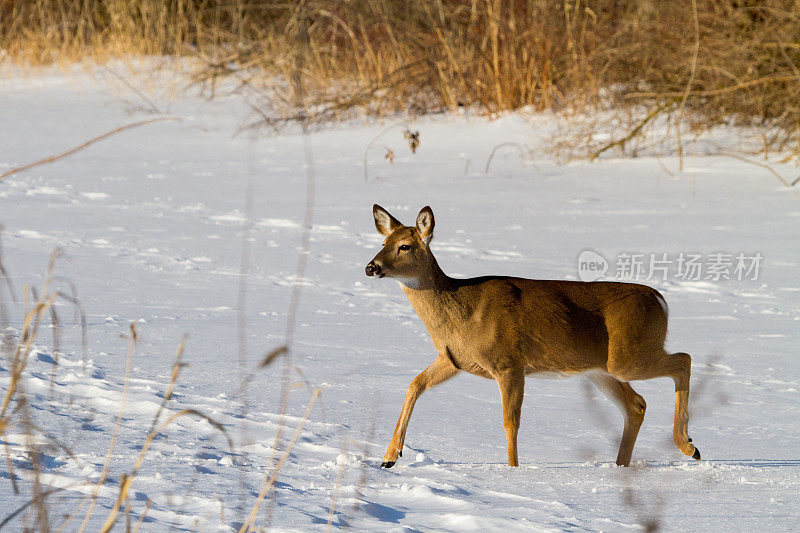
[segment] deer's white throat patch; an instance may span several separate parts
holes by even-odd
[[[419,280],[416,278],[410,278],[396,277],[395,279],[403,286],[412,289],[417,289],[419,285]]]

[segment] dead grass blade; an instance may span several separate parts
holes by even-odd
[[[245,533],[252,530],[260,507],[267,494],[275,482],[295,443],[300,435],[314,405],[322,392],[322,389],[317,388],[312,395],[303,417],[298,425],[292,438],[271,473],[268,472],[263,479],[262,484],[255,503],[246,519],[239,529],[239,533]]]
[[[17,300],[16,293],[15,293],[11,279],[3,263],[2,250],[2,240],[1,240],[4,227],[0,223],[0,275],[3,279],[8,289],[10,296],[11,294],[12,301],[16,302]],[[0,302],[3,300],[0,298]]]
[[[100,530],[103,533],[110,531],[113,527],[116,521],[122,502],[126,499],[132,483],[143,463],[147,452],[155,437],[162,433],[167,427],[175,421],[184,416],[196,416],[205,420],[224,435],[228,442],[229,450],[234,451],[233,443],[223,425],[219,423],[210,417],[195,409],[191,408],[185,408],[171,415],[153,431],[148,434],[143,444],[132,470],[129,474],[122,474],[120,482],[120,491],[118,497],[107,518]]]
[[[31,506],[36,504],[36,498],[32,498],[16,509],[7,515],[0,523],[0,530],[7,525],[15,518]],[[57,487],[46,490],[41,494],[46,497],[59,492],[66,489]]]
[[[177,350],[176,356],[171,369],[171,376],[165,392],[159,405],[159,407],[152,421],[147,433],[149,434],[153,431],[160,419],[162,412],[171,398],[176,384],[181,371],[186,365],[182,361],[187,336],[185,333],[182,337]]]
[[[138,342],[138,335],[135,328],[135,323],[131,323],[128,347],[126,355],[126,365],[124,382],[122,396],[119,413],[116,419],[111,441],[106,455],[99,479],[96,484],[91,496],[89,508],[79,529],[81,533],[85,530],[92,514],[101,488],[105,482],[108,472],[111,458],[119,433],[124,412],[129,386],[131,365],[134,351]]]
[[[149,511],[152,502],[149,498],[145,504],[145,510],[141,514],[134,528],[133,527],[132,533],[137,533],[141,527]]]
[[[327,533],[331,531],[339,490],[344,474],[346,467],[346,461],[343,461],[339,466],[335,480],[333,490],[326,528]],[[345,442],[340,453],[346,456],[347,450],[347,443]]]

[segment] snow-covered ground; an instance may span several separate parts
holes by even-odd
[[[251,113],[239,95],[209,100],[194,94],[161,100],[156,90],[156,105],[181,122],[162,122],[127,131],[55,163],[34,168],[0,182],[3,259],[20,300],[15,305],[1,288],[14,332],[22,329],[22,287],[41,285],[51,250],[65,250],[54,271],[65,293],[71,279],[88,317],[88,361],[82,362],[80,330],[68,305],[58,305],[64,329],[58,366],[51,384],[53,352],[49,328],[40,333],[23,384],[39,429],[71,450],[46,445],[41,459],[43,488],[64,488],[47,497],[51,525],[75,513],[66,530],[78,530],[110,444],[123,395],[128,326],[136,320],[139,334],[120,431],[88,530],[97,530],[114,504],[122,475],[131,472],[167,385],[179,339],[187,333],[185,363],[168,412],[192,407],[222,423],[233,440],[234,450],[209,423],[189,416],[177,419],[151,447],[129,493],[130,520],[136,522],[147,509],[142,530],[233,530],[254,505],[259,487],[298,426],[315,387],[324,389],[257,517],[257,524],[283,530],[353,529],[358,530],[629,530],[656,523],[667,530],[784,530],[797,528],[800,494],[800,198],[763,168],[726,157],[687,157],[681,173],[675,157],[645,157],[559,165],[542,154],[542,139],[553,131],[553,118],[510,115],[494,121],[467,117],[436,117],[415,121],[422,144],[412,156],[399,126],[384,133],[368,153],[368,184],[364,178],[364,150],[391,123],[341,125],[311,134],[316,190],[308,262],[295,332],[293,387],[285,420],[280,419],[282,361],[257,371],[264,354],[282,344],[301,242],[307,177],[302,135],[291,130],[275,136],[237,131]],[[423,326],[395,281],[366,279],[363,267],[381,247],[370,212],[377,202],[410,225],[420,207],[431,205],[437,218],[433,251],[450,275],[506,274],[540,278],[577,279],[579,254],[588,248],[608,258],[610,279],[629,253],[669,257],[671,270],[646,282],[661,290],[670,304],[669,348],[694,354],[691,435],[704,456],[700,463],[683,456],[671,442],[673,386],[666,378],[633,384],[649,406],[629,470],[613,466],[622,421],[614,406],[579,378],[555,380],[528,379],[519,439],[521,468],[508,468],[496,384],[465,374],[423,395],[412,418],[404,456],[391,471],[379,468],[408,384],[435,356]],[[117,78],[45,72],[24,76],[6,74],[0,82],[0,172],[60,152],[120,125],[151,118],[138,94],[120,94]],[[0,461],[0,521],[31,499],[33,472],[20,417],[0,438],[19,479],[16,494],[5,461]],[[762,257],[757,280],[694,279],[675,272],[680,254],[698,254],[705,269],[719,253]],[[498,149],[487,175],[482,172],[493,147],[506,141],[531,147],[537,160],[520,161],[515,145]],[[242,281],[243,235],[251,219],[246,275]],[[8,523],[15,530],[33,519],[30,507]],[[9,362],[1,361],[0,389],[8,389]],[[280,424],[286,424],[277,453],[272,448]],[[243,280],[245,312],[236,313]],[[383,158],[388,146],[396,155],[393,165]]]

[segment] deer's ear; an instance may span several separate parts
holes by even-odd
[[[377,231],[386,237],[402,226],[402,224],[390,214],[385,209],[375,203],[373,206],[373,214]]]
[[[433,213],[430,207],[426,205],[419,213],[416,222],[416,227],[420,236],[426,244],[432,239],[435,222]]]

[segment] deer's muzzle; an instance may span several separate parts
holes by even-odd
[[[371,262],[366,266],[365,271],[366,275],[370,277],[374,276],[378,276],[382,277],[381,272],[381,266],[375,262]]]

